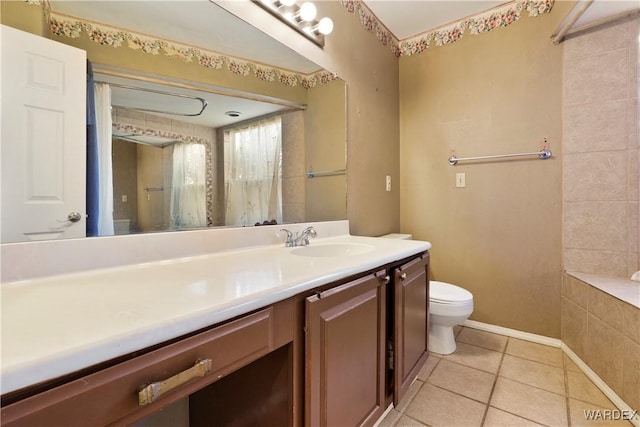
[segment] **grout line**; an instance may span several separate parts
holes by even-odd
[[[506,349],[508,345],[510,338],[507,337],[507,341],[505,344],[504,349],[501,353],[501,357],[499,365],[495,375],[491,390],[489,396],[489,397],[481,423],[482,426],[484,426],[486,419],[497,383],[504,358],[506,353]]]
[[[564,382],[565,387],[566,401],[567,424],[570,427],[572,424],[570,406],[570,400],[569,381],[567,368],[566,364],[567,364],[563,353],[562,361]]]
[[[529,333],[486,323],[469,320],[465,320],[461,325],[467,327],[519,339],[558,348],[575,363],[578,368],[591,380],[594,385],[602,391],[605,395],[618,409],[631,411],[631,407],[619,397],[617,393],[607,384],[576,354],[562,340]],[[635,427],[640,427],[640,414],[636,414],[630,421]],[[563,368],[565,363],[563,359]],[[506,347],[508,348],[508,342]]]

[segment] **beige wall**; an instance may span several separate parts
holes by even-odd
[[[552,337],[560,337],[561,230],[561,141],[562,47],[553,45],[549,39],[551,17],[547,14],[536,18],[522,17],[517,24],[476,36],[467,35],[460,41],[446,47],[433,47],[425,53],[400,59],[400,109],[401,231],[432,242],[432,279],[454,283],[472,291],[476,307],[471,319]],[[538,151],[544,138],[548,138],[554,155],[548,160],[533,159],[486,162],[464,162],[452,167],[446,161],[453,149],[458,157]],[[466,188],[455,188],[455,173],[466,173]]]
[[[306,214],[306,208],[305,204],[306,194],[306,182],[305,127],[305,115],[303,111],[291,111],[282,114],[282,205],[283,222],[288,223],[305,222]]]
[[[160,148],[137,144],[137,189],[138,211],[138,231],[143,232],[166,230],[168,226],[168,218],[166,218],[165,199],[165,191],[148,191],[144,188],[165,188],[165,172],[164,149]]]
[[[562,341],[572,350],[634,410],[640,409],[640,309],[618,299],[565,273],[563,280],[562,295]]]
[[[398,150],[399,132],[398,122],[399,106],[398,89],[399,79],[398,60],[387,46],[382,45],[373,33],[367,31],[360,22],[358,15],[349,13],[337,0],[317,1],[318,16],[329,16],[334,22],[334,30],[326,39],[325,48],[319,48],[265,12],[248,2],[225,2],[225,7],[266,33],[325,68],[338,74],[347,84],[347,214],[352,234],[374,236],[398,231],[400,227],[399,154]],[[385,191],[385,178],[388,174],[392,179],[392,192]]]
[[[130,226],[130,230],[137,230],[138,207],[137,192],[137,152],[135,143],[115,138],[112,143],[113,169],[114,214],[114,219],[128,219],[131,221]]]
[[[329,16],[334,20],[335,28],[328,40],[324,50],[331,63],[330,70],[339,74],[347,83],[347,214],[352,234],[373,236],[400,231],[400,207],[399,140],[399,101],[398,90],[399,78],[398,61],[387,46],[383,46],[372,33],[365,30],[356,14],[348,14],[338,1],[324,1],[317,4],[320,16]],[[392,179],[392,192],[385,192],[385,178],[388,174]]]
[[[336,108],[336,98],[344,101],[337,106],[345,106],[345,85],[340,81],[335,81],[320,88],[313,88],[308,90],[308,109],[304,112],[305,120],[305,171],[330,171],[346,169],[346,119],[343,108]],[[343,219],[347,217],[347,199],[336,195],[346,195],[346,175],[340,175],[306,178],[306,221],[333,220]]]
[[[640,18],[631,19],[625,19],[570,38],[564,44],[564,137],[565,143],[563,159],[564,187],[564,216],[563,220],[564,240],[564,266],[566,270],[629,278],[639,268],[638,247],[639,242],[638,167],[638,41]]]

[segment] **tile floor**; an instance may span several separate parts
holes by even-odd
[[[616,409],[609,400],[560,349],[465,327],[457,327],[456,331],[457,351],[447,356],[432,353],[405,397],[380,423],[379,427],[440,426],[462,427],[481,426],[633,426],[629,421],[586,421],[584,410]]]

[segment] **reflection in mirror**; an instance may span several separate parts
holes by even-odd
[[[346,178],[344,174],[308,177],[307,172],[344,171],[346,167],[346,86],[344,82],[231,14],[213,2],[118,2],[97,0],[85,2],[55,0],[46,13],[52,40],[84,50],[95,68],[95,79],[112,84],[112,177],[113,182],[111,231],[103,234],[135,233],[196,228],[203,224],[207,226],[246,226],[275,221],[281,223],[346,219]],[[255,208],[261,204],[247,194],[241,208],[235,195],[232,209],[228,198],[233,166],[229,159],[230,139],[242,137],[258,121],[280,117],[279,151],[271,152],[271,178],[259,177],[249,184],[245,174],[235,178],[246,187],[276,195],[277,204],[268,203],[265,213]],[[203,107],[199,100],[124,89],[116,84],[149,88],[201,97],[209,102],[200,118],[188,116]],[[175,181],[180,171],[187,170],[194,174],[183,173],[182,182],[191,182],[198,192],[177,191]],[[61,217],[50,223],[63,228],[84,227],[84,219],[74,224]],[[57,229],[42,235],[48,238],[65,238]],[[184,199],[192,201],[197,208],[182,208]],[[224,115],[229,111],[239,111],[241,116]],[[227,100],[211,98],[223,93]],[[175,24],[189,21],[189,26]],[[204,191],[204,220],[202,213]]]
[[[305,143],[307,131],[315,132],[324,127],[323,120],[332,120],[333,110],[344,104],[344,83],[338,80],[324,87],[319,97],[307,106],[283,100],[263,99],[246,99],[198,90],[170,86],[176,82],[167,81],[165,85],[138,80],[123,77],[121,71],[118,76],[97,73],[96,80],[112,84],[113,218],[115,234],[128,234],[218,226],[246,226],[307,221],[306,188],[312,183],[305,173],[315,165],[344,165],[340,160],[344,143],[339,138],[337,159],[322,160],[332,151],[330,143],[315,151]],[[324,197],[325,214],[334,211],[334,219],[341,219],[344,210],[325,202],[336,195],[324,194],[333,191],[330,176],[323,184],[314,178],[320,200]],[[201,109],[201,99],[206,106],[201,115],[191,115]],[[142,88],[133,97],[131,88]],[[175,95],[181,95],[177,102],[169,99]],[[344,181],[344,175],[335,181]]]
[[[121,84],[122,80],[100,75],[100,81],[112,81],[114,232],[120,234],[200,228],[207,226],[245,226],[260,223],[283,223],[282,174],[282,147],[294,153],[296,144],[305,140],[300,126],[282,126],[283,121],[287,124],[302,114],[303,106],[288,106],[198,92],[197,99],[204,100],[206,107],[202,114],[183,116],[193,110],[193,98],[183,98],[194,92],[174,89],[159,98],[157,86],[134,81]],[[287,209],[295,204],[296,192],[288,192]],[[304,221],[291,212],[285,212],[289,221]],[[167,99],[177,94],[181,96],[182,105]],[[131,90],[144,86],[145,90],[131,98]]]

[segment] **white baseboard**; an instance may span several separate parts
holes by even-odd
[[[612,389],[577,355],[565,344],[561,340],[540,335],[520,331],[495,325],[485,323],[471,320],[466,320],[460,325],[467,327],[493,333],[537,343],[542,344],[561,349],[583,372],[611,401],[619,410],[633,412],[632,408],[618,396],[616,392]],[[630,421],[635,427],[640,427],[640,417],[637,413]]]
[[[472,328],[498,334],[520,339],[545,345],[557,348],[561,348],[562,344],[561,340],[544,336],[521,331],[504,327],[471,320],[466,320],[460,325]]]
[[[611,401],[619,410],[632,412],[632,408],[618,396],[616,392],[607,385],[583,360],[569,348],[566,344],[562,343],[561,349],[583,372]],[[636,413],[634,417],[629,421],[637,427],[640,427],[640,416]]]

